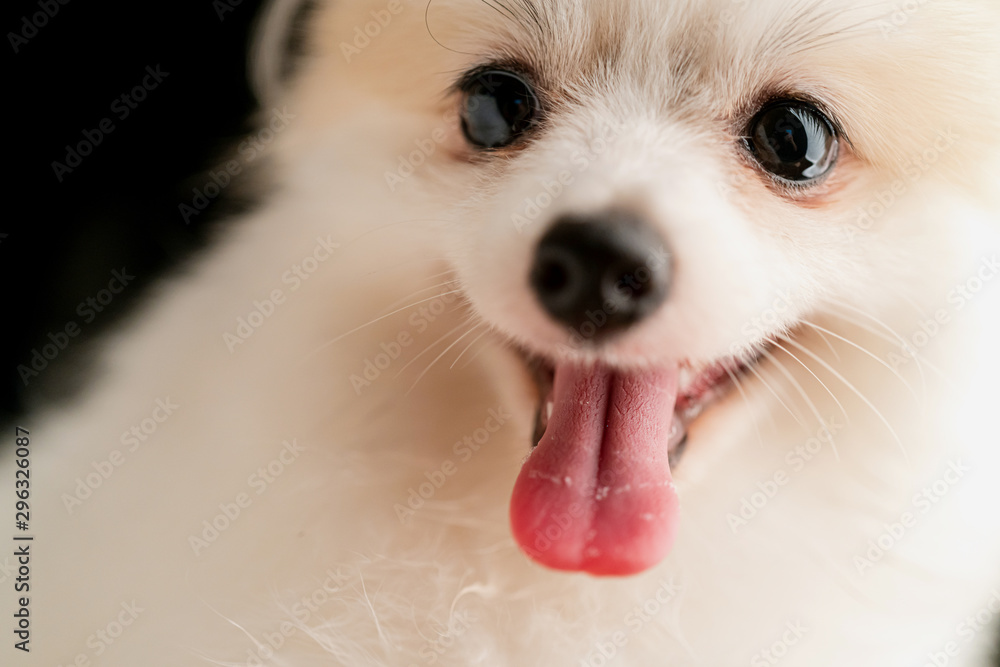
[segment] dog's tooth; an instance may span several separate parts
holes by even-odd
[[[554,402],[549,400],[546,404],[546,419],[550,419],[554,409]]]
[[[670,431],[668,437],[668,449],[673,457],[675,455],[674,449],[683,442],[687,435],[685,424],[678,415],[675,415],[673,422],[672,420]]]
[[[705,406],[702,402],[690,404],[683,412],[682,418],[685,423],[691,422],[701,413]]]

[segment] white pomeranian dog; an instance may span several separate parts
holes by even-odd
[[[3,458],[5,485],[26,465],[30,523],[5,563],[6,664],[149,667],[186,665],[385,666],[986,666],[1000,625],[1000,460],[996,382],[1000,372],[1000,6],[993,0],[551,0],[376,0],[320,3],[308,17],[305,54],[291,78],[277,78],[292,5],[274,4],[258,56],[266,101],[261,128],[272,186],[259,209],[228,225],[210,249],[153,290],[147,303],[100,346],[101,370],[86,392],[68,405],[39,409],[22,423],[22,446]]]

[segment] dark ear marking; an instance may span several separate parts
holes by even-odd
[[[248,53],[247,71],[251,87],[260,105],[267,106],[275,102],[280,97],[287,82],[294,73],[297,64],[308,51],[306,27],[318,5],[317,0],[269,0],[256,17],[251,39],[251,46]]]

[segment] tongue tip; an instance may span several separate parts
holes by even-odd
[[[657,513],[660,520],[615,518],[611,521],[588,522],[575,515],[573,511],[538,513],[538,507],[531,502],[531,493],[522,494],[523,488],[518,488],[513,495],[510,510],[510,521],[513,536],[523,552],[539,564],[554,570],[585,573],[596,576],[628,576],[646,571],[660,563],[673,547],[677,527],[678,499],[673,490],[661,496],[661,504]]]
[[[547,552],[532,552],[525,549],[525,553],[535,562],[549,569],[566,572],[577,572],[599,577],[622,577],[635,575],[647,571],[660,563],[667,555],[669,547],[654,552],[640,555],[635,554],[625,557],[614,555],[581,556],[577,554],[558,554]]]
[[[522,551],[535,562],[550,569],[568,572],[580,572],[596,576],[629,576],[644,572],[661,563],[670,551],[673,544],[673,535],[652,540],[644,549],[632,549],[626,553],[614,550],[603,552],[593,548],[581,549],[573,545],[553,543],[547,548],[538,548],[535,534],[522,535],[515,529],[514,536]]]

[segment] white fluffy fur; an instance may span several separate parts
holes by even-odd
[[[968,638],[956,626],[1000,591],[1000,455],[995,414],[1000,301],[994,279],[959,311],[947,295],[1000,249],[996,188],[1000,147],[1000,15],[993,0],[921,3],[888,35],[898,3],[843,0],[533,2],[543,31],[522,20],[529,2],[412,1],[348,64],[340,48],[384,1],[324,4],[310,25],[311,54],[281,103],[297,116],[274,145],[276,193],[255,213],[232,223],[212,249],[154,291],[147,305],[103,345],[101,374],[75,402],[30,417],[34,451],[33,665],[70,665],[79,653],[99,665],[253,665],[284,626],[290,635],[264,665],[597,665],[617,634],[616,665],[756,665],[792,621],[808,629],[779,661],[788,667],[922,665],[952,641],[960,649],[949,665],[983,665],[997,626]],[[621,579],[551,572],[528,561],[510,538],[506,504],[529,443],[536,395],[508,339],[541,354],[565,354],[563,332],[547,321],[527,291],[527,267],[534,241],[557,212],[626,203],[643,211],[670,242],[678,266],[672,299],[659,313],[602,355],[625,367],[678,359],[704,363],[755,340],[743,328],[787,291],[791,305],[767,333],[789,331],[799,363],[781,350],[695,422],[676,478],[682,503],[681,529],[670,557],[647,574]],[[830,108],[851,140],[823,191],[797,201],[773,190],[741,154],[735,137],[762,90],[806,93]],[[509,156],[471,162],[453,114],[458,99],[447,90],[463,71],[501,57],[529,62],[554,97],[545,129],[528,148]],[[575,180],[538,220],[519,235],[510,217],[564,167]],[[404,330],[415,342],[359,397],[349,379]],[[222,337],[276,288],[288,299],[232,354]],[[734,532],[726,518],[779,469],[791,478],[748,525]],[[854,558],[907,510],[918,522],[871,568],[859,574]],[[254,502],[198,556],[188,539],[244,491]],[[126,461],[71,514],[63,496],[116,448]],[[446,138],[415,174],[390,192],[384,175],[439,127]],[[458,471],[404,524],[394,508],[449,458]],[[342,247],[294,292],[281,276],[328,236]],[[119,438],[167,396],[181,407],[131,453]],[[794,473],[784,455],[820,431],[819,417],[835,421],[835,443]],[[455,288],[464,293],[423,333],[410,319],[419,306],[375,318]],[[452,446],[484,424],[491,407],[513,415],[468,462]],[[278,455],[286,438],[305,449],[260,496],[248,478]],[[911,500],[959,460],[970,470],[925,514]],[[89,637],[115,619],[123,601],[145,609],[99,657]],[[951,320],[906,364],[891,356],[940,308]],[[950,128],[959,137],[915,183],[899,171]],[[900,178],[905,190],[860,238],[851,232],[859,214]],[[602,127],[614,127],[615,140],[583,170],[571,160]],[[320,604],[307,614],[295,603],[315,593]],[[639,622],[633,608],[645,604],[659,611]],[[9,625],[10,592],[0,597]],[[13,479],[9,455],[0,478]],[[802,318],[831,332],[819,336]]]

